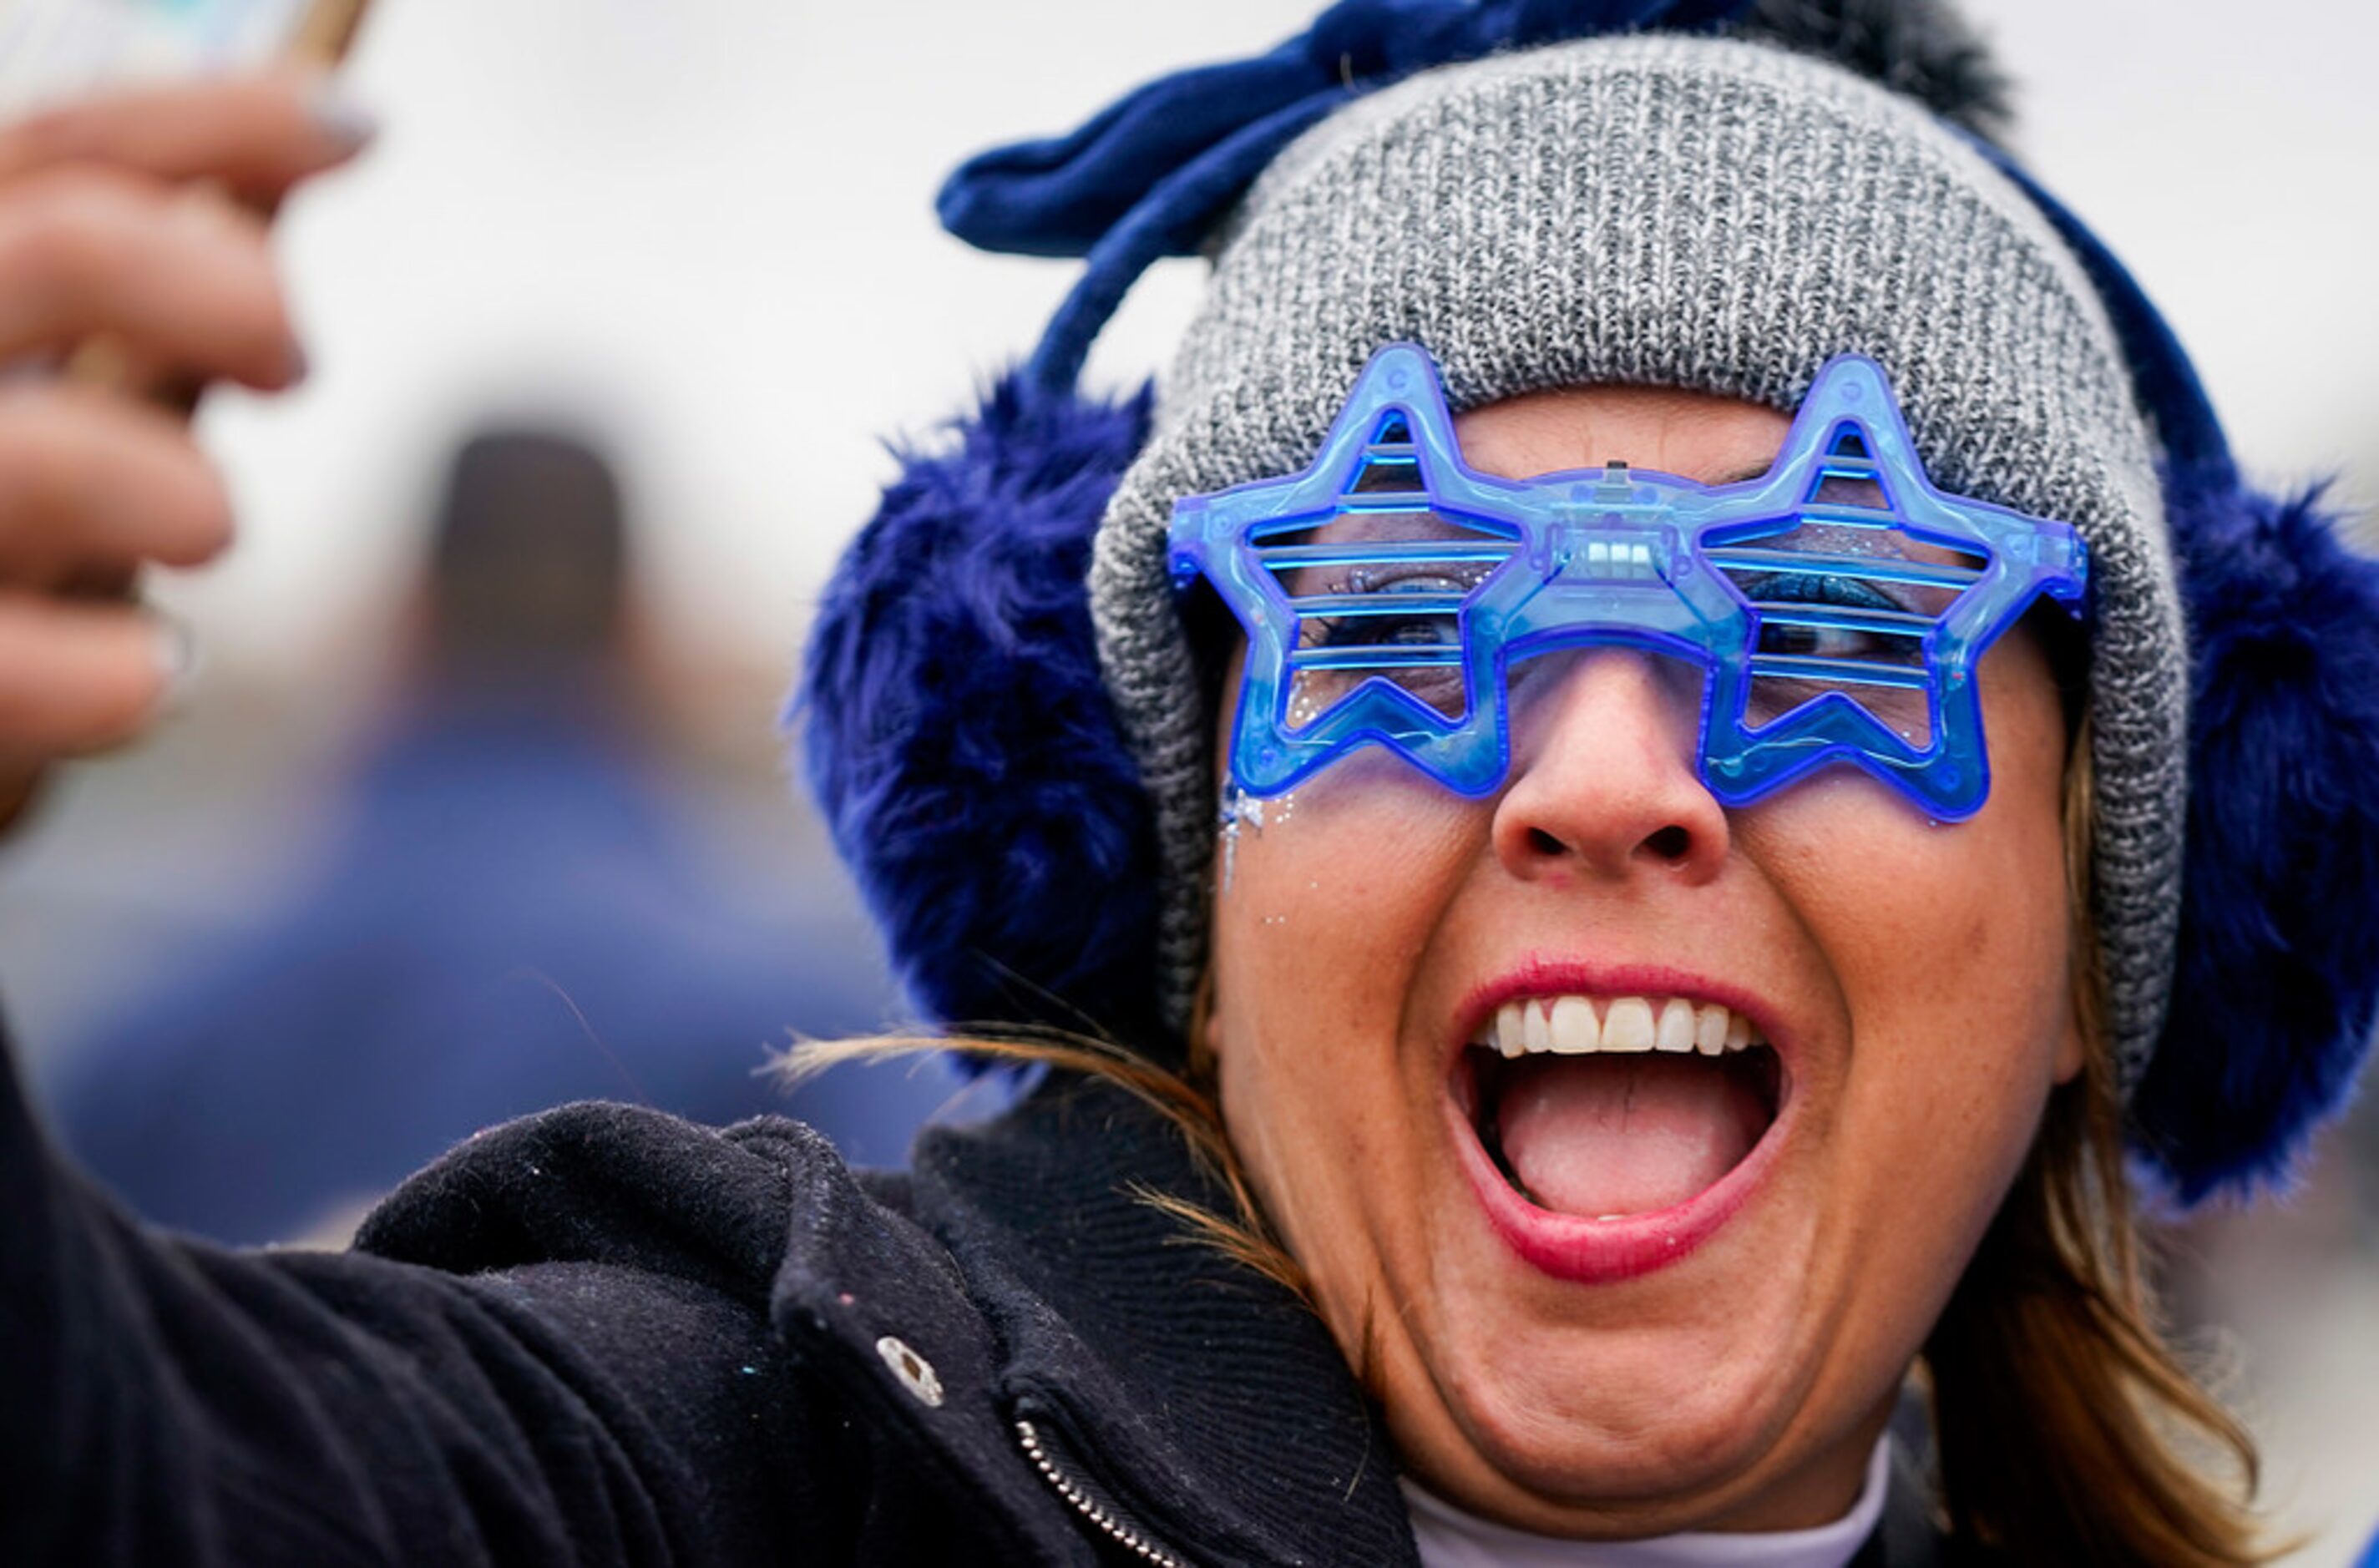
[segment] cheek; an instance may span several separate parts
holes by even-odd
[[[1743,833],[1774,876],[1831,973],[1852,1036],[1830,1140],[1836,1191],[1874,1289],[1866,1299],[1888,1319],[1873,1331],[1914,1348],[1945,1299],[2031,1148],[2050,1089],[2074,1067],[2062,802],[2064,724],[2045,669],[2018,657],[1985,672],[1994,782],[1987,806],[1968,822],[1937,826],[1864,779],[1816,785],[1746,816]]]
[[[2070,1020],[2071,927],[2063,814],[2066,743],[2063,713],[2043,654],[2030,638],[2016,633],[1987,656],[1980,673],[1993,781],[1984,808],[1962,824],[1929,822],[1877,785],[1852,776],[1781,796],[1775,811],[1745,826],[1744,836],[1810,926],[1845,994],[1858,1036],[1928,1031],[1936,1043],[1906,1069],[1911,1078],[1995,1079],[2055,1069]]]
[[[1233,809],[1216,845],[1212,911],[1216,1018],[1238,1020],[1231,1038],[1256,1036],[1256,1022],[1331,1013],[1364,1019],[1398,1002],[1395,980],[1416,963],[1460,873],[1462,832],[1437,799],[1412,790],[1359,789],[1357,780],[1333,776],[1269,800],[1244,799]]]
[[[1830,890],[1796,900],[1830,964],[1852,1034],[1833,1140],[1871,1231],[1904,1249],[1914,1226],[1932,1229],[1946,1241],[1938,1261],[1947,1273],[1924,1294],[1946,1296],[1948,1278],[1962,1267],[1962,1236],[1976,1240],[2030,1146],[2048,1092],[2059,1077],[2069,1017],[2061,844],[2058,833],[2002,832],[1979,818],[1930,841],[1892,847],[1877,834],[1826,836],[1844,856],[1871,856],[1872,874],[1832,877]]]
[[[1387,774],[1370,778],[1353,758],[1338,771],[1244,814],[1218,848],[1214,900],[1211,990],[1202,1040],[1218,1065],[1226,1126],[1264,1206],[1312,1281],[1325,1316],[1343,1330],[1359,1320],[1377,1273],[1378,1226],[1398,1205],[1360,1173],[1397,1173],[1414,1164],[1406,1152],[1372,1147],[1408,1128],[1435,1125],[1414,1111],[1441,1093],[1434,1050],[1409,1048],[1407,1009],[1443,916],[1475,853],[1476,826],[1443,790]]]

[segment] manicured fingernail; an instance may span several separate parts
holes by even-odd
[[[187,709],[202,664],[200,649],[189,626],[175,616],[151,607],[149,610],[152,630],[152,648],[163,679],[153,711],[159,719],[173,717]]]
[[[309,111],[321,132],[344,152],[359,150],[376,138],[380,127],[378,116],[356,102],[338,81],[327,78],[313,90]]]

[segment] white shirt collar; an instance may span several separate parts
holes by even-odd
[[[1450,1504],[1407,1479],[1401,1481],[1423,1568],[1843,1568],[1871,1537],[1881,1516],[1889,1486],[1890,1445],[1888,1434],[1877,1441],[1860,1495],[1848,1514],[1831,1524],[1802,1530],[1762,1533],[1689,1533],[1636,1541],[1583,1541],[1539,1536],[1481,1519]]]

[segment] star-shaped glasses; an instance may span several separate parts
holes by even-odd
[[[1500,788],[1510,764],[1509,683],[1523,659],[1566,646],[1629,645],[1694,661],[1705,669],[1699,720],[1701,778],[1722,803],[1745,804],[1836,761],[1862,766],[1943,821],[1970,816],[1987,797],[1988,773],[1975,671],[1981,654],[2043,593],[2081,611],[2087,554],[2071,525],[1938,492],[1926,477],[1883,371],[1871,359],[1843,355],[1820,368],[1773,464],[1762,477],[1715,487],[1621,465],[1513,481],[1474,473],[1461,459],[1433,361],[1418,345],[1385,346],[1362,372],[1314,464],[1302,474],[1181,500],[1170,525],[1176,585],[1210,582],[1240,621],[1249,644],[1229,759],[1234,784],[1258,797],[1286,790],[1355,747],[1384,745],[1457,792],[1480,797]]]

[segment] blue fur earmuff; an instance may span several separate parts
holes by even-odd
[[[807,778],[839,850],[856,874],[909,995],[936,1019],[1102,1030],[1141,1042],[1155,1034],[1156,859],[1152,814],[1102,683],[1083,588],[1093,536],[1117,482],[1147,435],[1150,392],[1116,403],[1095,402],[1010,374],[992,387],[950,449],[903,453],[904,470],[840,561],[819,609],[797,695]]]
[[[2168,469],[2166,495],[2192,636],[2190,783],[2180,947],[2167,1024],[2130,1107],[2133,1146],[2179,1205],[2288,1181],[2293,1159],[2319,1123],[2347,1103],[2379,1013],[2379,568],[2343,545],[2317,491],[2280,501],[2236,483],[2200,485]]]
[[[1087,346],[1134,278],[1159,256],[1188,253],[1282,146],[1351,98],[1418,69],[1528,44],[1646,28],[1705,29],[1736,18],[1745,0],[1343,0],[1304,34],[1253,60],[1186,71],[1137,90],[1068,137],[985,153],[954,175],[940,205],[951,231],[990,248],[1089,259],[1028,366],[998,382],[945,445],[915,452],[840,563],[816,622],[795,704],[809,782],[921,1007],[951,1023],[1050,1024],[1107,1032],[1163,1060],[1178,1055],[1156,1008],[1157,858],[1153,815],[1102,681],[1083,586],[1091,545],[1112,491],[1149,430],[1150,392],[1101,402],[1074,390]],[[2245,484],[2180,344],[2111,254],[2001,153],[1980,145],[2027,190],[2073,247],[2106,302],[2164,448],[2165,505],[2190,625],[2192,718],[2180,935],[2168,1020],[2129,1105],[2131,1150],[2158,1186],[2180,1205],[2283,1182],[2313,1128],[2344,1104],[2379,1015],[2379,566],[2346,548],[2316,491],[2280,501]],[[1885,42],[1902,57],[1844,62],[1921,95],[1951,122],[1988,129],[1997,80],[1957,50],[1960,35],[1918,27]],[[1837,33],[1874,42],[1874,0],[1834,0]],[[1903,21],[1931,14],[1919,4],[1883,7]],[[1830,7],[1794,0],[1796,24]]]

